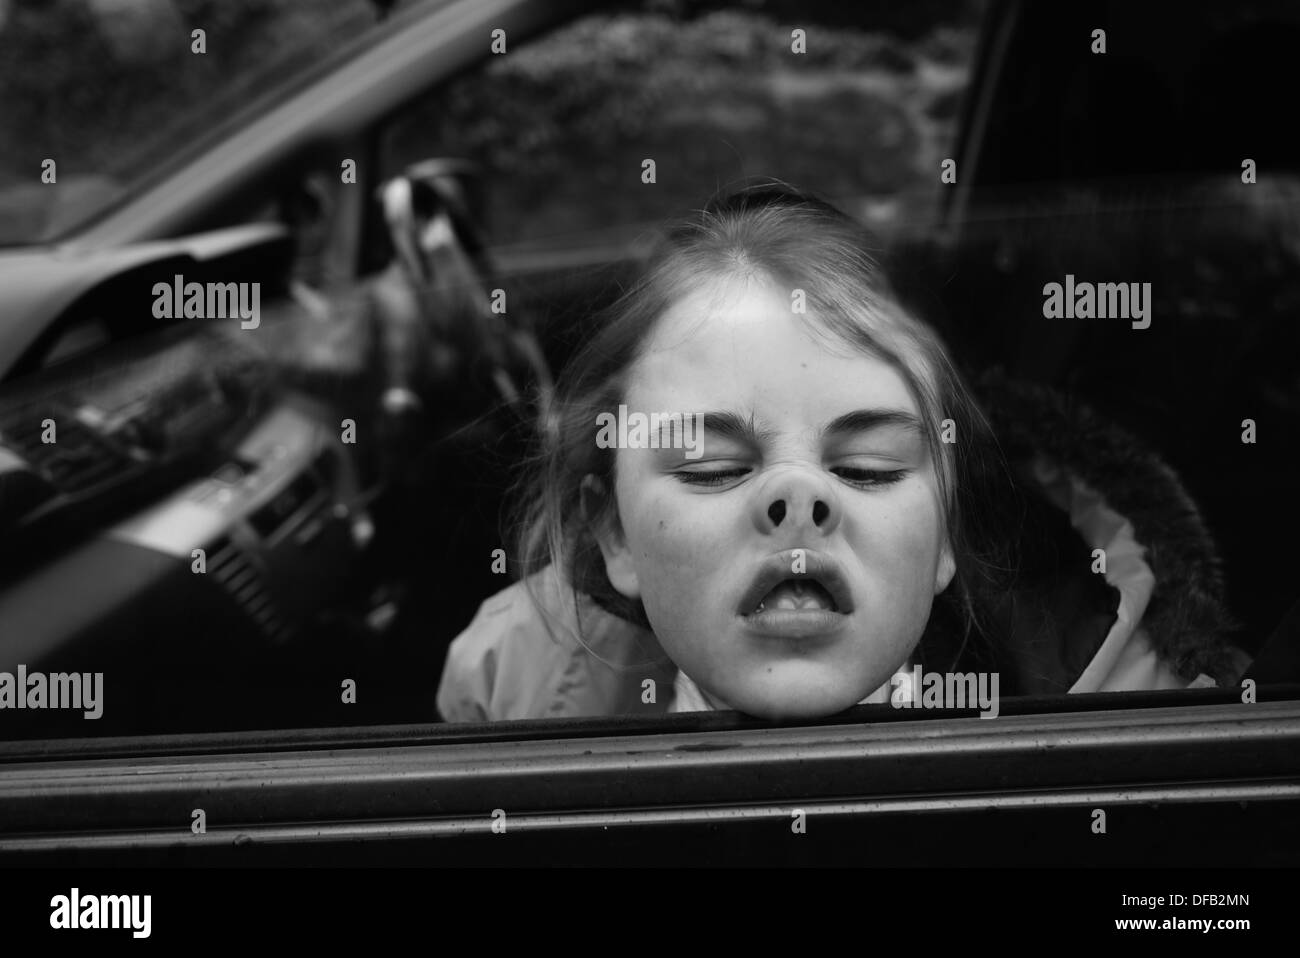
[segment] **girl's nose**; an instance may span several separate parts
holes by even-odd
[[[773,473],[757,485],[751,508],[751,515],[757,529],[764,534],[789,531],[827,535],[834,531],[841,519],[841,510],[836,490],[824,474],[814,469],[789,467]]]

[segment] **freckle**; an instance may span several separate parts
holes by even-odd
[[[662,530],[666,528],[666,523],[664,520],[660,520],[659,523],[659,529]]]

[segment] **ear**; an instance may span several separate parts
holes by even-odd
[[[617,505],[603,483],[595,476],[588,474],[581,483],[581,505],[583,517],[588,523],[602,553],[607,576],[613,588],[626,598],[634,600],[640,598],[639,580],[618,518]]]
[[[955,575],[955,560],[950,539],[946,536],[941,551],[937,568],[934,592],[937,595],[946,589]]]

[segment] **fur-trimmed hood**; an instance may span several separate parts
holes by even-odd
[[[1190,683],[1205,674],[1221,685],[1234,683],[1247,665],[1246,657],[1229,641],[1236,627],[1226,605],[1220,557],[1204,519],[1174,470],[1146,443],[1083,404],[1047,386],[1011,380],[995,369],[976,377],[972,385],[1032,510],[1021,537],[1023,586],[1017,589],[1016,610],[1003,609],[1017,646],[1036,643],[1041,649],[1027,657],[1039,664],[1046,656],[1076,666],[1093,658],[1108,633],[1096,627],[1122,605],[1126,571],[1140,577],[1144,563],[1153,579],[1134,631],[1142,631],[1153,653],[1180,679]],[[1134,550],[1128,557],[1107,554],[1108,574],[1095,574],[1097,543],[1063,542],[1059,532],[1067,500],[1074,502],[1069,514],[1075,537],[1082,535],[1081,515],[1109,509],[1112,540],[1120,546],[1127,540],[1116,521],[1129,523]],[[1021,676],[1020,692],[1073,691],[1079,676],[1068,666]],[[1116,558],[1132,560],[1114,576]],[[1013,658],[1026,659],[1024,647],[1013,650]]]

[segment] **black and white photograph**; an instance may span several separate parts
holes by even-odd
[[[0,881],[3,924],[35,939],[199,941],[230,914],[270,916],[267,894],[358,894],[343,927],[371,928],[368,902],[477,869],[620,868],[657,885],[664,870],[854,869],[899,926],[933,913],[917,888],[1024,930],[1046,909],[1058,935],[1158,941],[1198,934],[1230,949],[1283,919],[1277,897],[1300,860],[1300,338],[1300,4],[1270,0],[586,0],[0,0]],[[602,912],[603,900],[536,876],[528,892]]]

